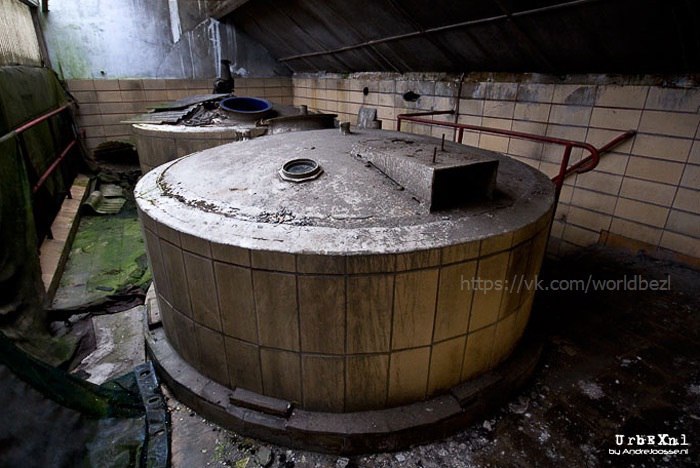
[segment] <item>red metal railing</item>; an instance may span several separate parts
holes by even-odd
[[[597,148],[589,143],[510,130],[429,119],[423,117],[441,115],[455,115],[453,110],[447,111],[437,111],[403,114],[397,115],[397,131],[400,131],[402,122],[407,121],[421,124],[447,127],[457,129],[456,142],[462,143],[465,130],[488,133],[549,144],[564,146],[564,150],[558,174],[552,178],[556,188],[557,200],[562,188],[564,179],[575,173],[583,173],[592,170],[598,165],[601,155],[611,150],[635,135],[637,131],[631,130],[621,134],[602,147]],[[579,148],[591,154],[569,166],[573,148]]]
[[[48,120],[48,119],[65,111],[71,107],[71,103],[67,103],[59,107],[25,123],[4,135],[0,139],[0,143],[13,138],[18,138],[21,140],[21,135],[28,130],[39,124]],[[73,128],[73,138],[52,163],[39,178],[33,187],[32,192],[36,193],[50,176],[60,165],[60,164],[66,157],[70,151],[77,143],[77,134]],[[27,159],[30,156],[26,154],[24,155]],[[24,146],[22,140],[20,142],[21,146]],[[67,195],[70,196],[70,191]]]
[[[47,120],[55,115],[59,114],[72,106],[70,102],[59,107],[25,123],[18,127],[11,133],[20,134],[38,124],[43,122]]]
[[[59,156],[46,170],[36,183],[32,189],[33,193],[39,192],[38,191],[48,178],[60,165],[64,160],[69,153],[72,148],[76,145],[77,141],[76,138],[69,143]],[[67,193],[68,198],[71,198],[71,194],[70,189]]]
[[[67,103],[38,117],[26,122],[4,135],[0,137],[0,143],[13,139],[17,139],[22,155],[25,159],[29,167],[31,167],[31,159],[27,149],[23,136],[25,132],[57,115],[67,111],[73,104]],[[44,171],[42,174],[35,174],[36,181],[32,184],[32,194],[36,197],[39,191],[49,178],[65,161],[67,157],[78,142],[78,136],[76,128],[71,118],[70,125],[72,134],[71,139],[58,155]],[[41,207],[42,203],[35,203],[34,209],[35,213],[35,221],[37,228],[40,243],[44,235],[52,238],[50,226],[52,218],[55,213],[46,215],[51,219],[36,219],[38,214],[37,211],[42,211]],[[64,194],[69,198],[71,197],[70,188]],[[56,141],[56,138],[53,131],[51,131],[54,141]],[[71,182],[63,180],[67,183]]]

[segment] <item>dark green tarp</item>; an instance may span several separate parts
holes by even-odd
[[[12,325],[17,328],[17,334],[26,333],[33,327],[42,327],[44,317],[41,312],[43,304],[44,295],[37,248],[37,239],[31,202],[31,192],[26,174],[25,165],[15,142],[11,140],[0,144],[0,325]]]
[[[67,102],[67,97],[60,83],[52,71],[45,68],[21,66],[5,66],[0,68],[0,134],[5,134],[25,122],[41,115]]]

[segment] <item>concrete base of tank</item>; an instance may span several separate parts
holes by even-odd
[[[240,388],[228,388],[203,375],[182,359],[169,343],[159,320],[158,301],[150,299],[146,312],[148,325],[145,333],[147,352],[161,378],[176,398],[209,420],[227,429],[269,442],[289,447],[341,455],[347,455],[400,450],[418,443],[424,443],[442,438],[477,421],[504,404],[523,387],[535,370],[542,351],[542,341],[527,333],[508,359],[496,368],[469,381],[452,387],[449,391],[424,401],[385,409],[342,413],[311,411],[296,408],[293,402],[266,396]]]

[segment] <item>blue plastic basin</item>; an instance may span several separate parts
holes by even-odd
[[[250,115],[255,114],[261,114],[269,111],[272,109],[272,105],[268,100],[252,97],[232,97],[224,99],[220,102],[219,106],[226,111]]]

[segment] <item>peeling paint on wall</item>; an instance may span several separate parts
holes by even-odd
[[[243,67],[238,67],[238,45],[236,29],[231,27],[227,32],[232,40],[228,41],[233,44],[233,56],[234,58],[232,66],[232,74],[239,76],[248,76],[248,71]]]
[[[173,41],[173,43],[177,43],[179,41],[182,34],[182,29],[180,21],[179,11],[178,0],[168,0],[169,11],[170,17],[170,23]]]
[[[220,24],[218,20],[212,19],[208,19],[208,24],[207,28],[208,32],[208,36],[213,53],[215,62],[214,65],[217,71],[217,76],[221,76],[221,47]]]

